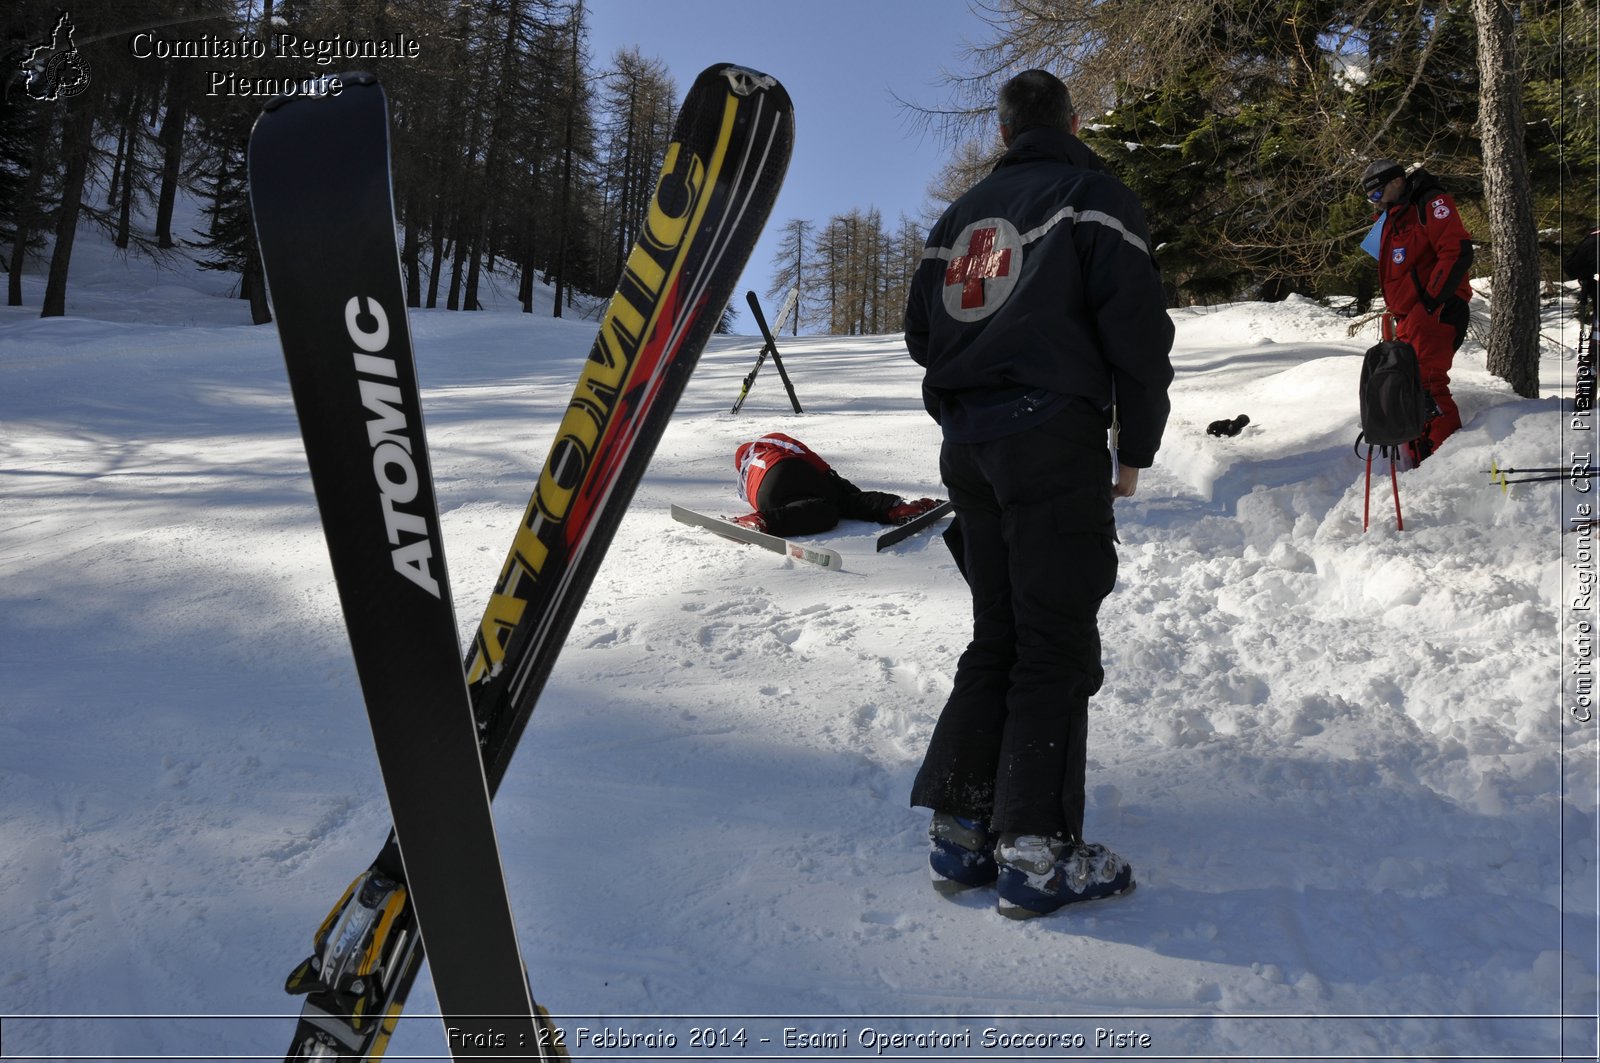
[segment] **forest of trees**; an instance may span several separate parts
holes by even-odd
[[[900,331],[906,303],[908,282],[922,254],[927,222],[902,216],[893,227],[887,227],[878,210],[855,210],[833,217],[821,228],[806,220],[789,220],[779,231],[781,241],[772,264],[772,298],[794,286],[802,292],[798,309],[791,319],[792,330],[798,333],[800,326],[835,335],[866,335]]]
[[[1032,66],[1052,70],[1067,80],[1084,123],[1083,138],[1144,202],[1174,306],[1250,298],[1354,296],[1363,312],[1375,297],[1376,270],[1359,245],[1373,214],[1357,185],[1364,165],[1380,155],[1427,166],[1453,190],[1479,246],[1474,275],[1517,277],[1515,300],[1502,290],[1496,324],[1535,343],[1539,284],[1560,279],[1558,249],[1595,225],[1600,123],[1596,3],[1585,0],[973,0],[990,31],[989,42],[973,50],[942,106],[905,102],[950,145],[950,163],[932,181],[923,218],[886,225],[875,210],[852,210],[823,221],[789,220],[773,263],[775,291],[800,286],[804,327],[836,333],[894,331],[900,327],[895,302],[918,258],[913,233],[986,172],[1001,152],[993,111],[994,92],[1008,75]],[[1501,372],[1525,393],[1532,383]]]
[[[990,167],[1000,148],[993,121],[993,92],[1011,72],[1037,65],[1066,78],[1085,121],[1083,138],[1144,201],[1174,305],[1254,298],[1354,296],[1363,311],[1374,298],[1375,269],[1358,247],[1371,210],[1356,188],[1362,167],[1377,155],[1428,166],[1453,190],[1480,247],[1474,274],[1502,279],[1490,360],[1522,392],[1533,386],[1508,363],[1536,334],[1539,284],[1558,279],[1557,251],[1597,221],[1597,0],[971,0],[988,33],[949,81],[948,99],[904,104],[949,144],[949,165],[932,179],[921,215],[888,220],[872,207],[781,225],[771,296],[795,284],[803,296],[795,327],[844,335],[898,331],[908,281],[932,218]],[[268,318],[243,179],[245,141],[263,98],[235,90],[258,79],[303,79],[364,65],[381,74],[393,104],[395,194],[411,305],[475,309],[487,284],[516,292],[529,310],[536,279],[556,285],[558,314],[576,292],[609,293],[639,227],[673,122],[678,90],[661,64],[631,50],[597,60],[587,53],[585,0],[75,0],[69,12],[84,78],[48,106],[23,93],[21,62],[62,14],[56,0],[12,0],[0,15],[8,75],[0,106],[0,241],[12,305],[19,305],[25,256],[49,261],[43,314],[64,313],[73,235],[83,219],[99,225],[122,247],[159,257],[180,245],[199,247],[207,265],[236,274],[259,322]],[[282,54],[283,34],[314,42],[413,42],[411,53],[369,62]],[[181,189],[205,204],[204,232],[174,231],[173,206]],[[160,55],[202,41],[214,55]],[[212,90],[219,75],[236,91]]]
[[[585,0],[184,0],[131,4],[118,0],[74,0],[69,15],[78,57],[89,73],[78,92],[42,105],[24,93],[18,65],[62,13],[55,4],[24,0],[0,14],[9,75],[0,110],[0,241],[8,254],[9,305],[21,305],[24,255],[48,255],[49,275],[42,313],[64,313],[73,235],[83,218],[101,225],[118,245],[159,257],[182,245],[198,249],[206,266],[235,273],[257,321],[269,320],[243,178],[249,128],[265,99],[240,87],[266,81],[305,80],[359,66],[378,70],[391,100],[393,179],[409,305],[469,310],[480,306],[484,284],[512,285],[529,311],[536,279],[555,284],[557,315],[576,292],[609,293],[642,221],[671,132],[679,91],[662,66],[633,51],[620,52],[597,69],[585,48]],[[407,54],[367,61],[336,54],[320,63],[306,42],[332,42],[335,50],[368,42],[415,42]],[[204,232],[174,231],[173,205],[184,188],[204,203]],[[280,54],[286,33],[302,43],[299,56]],[[132,224],[135,211],[155,217],[153,229]]]

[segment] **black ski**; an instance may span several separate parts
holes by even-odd
[[[880,535],[876,544],[876,551],[881,551],[929,527],[954,509],[951,501],[941,501],[938,505]]]
[[[496,790],[624,511],[775,200],[792,149],[793,119],[788,96],[776,79],[744,68],[719,63],[700,74],[684,101],[642,234],[626,265],[468,654],[467,672],[489,794]],[[354,966],[374,972],[359,1003],[313,986],[287,1059],[321,1058],[312,1054],[334,1052],[333,1058],[371,1060],[382,1055],[422,961],[409,897],[397,878],[394,837],[340,901],[313,939],[319,956],[355,951]],[[547,1024],[537,1031],[542,1043],[560,1055],[559,1036]],[[315,967],[310,960],[290,976],[290,991],[304,991],[296,981]]]
[[[249,155],[252,208],[309,466],[401,853],[405,898],[428,946],[441,1008],[457,1058],[482,1055],[497,1039],[537,1056],[537,1033],[496,840],[450,593],[395,242],[389,176],[387,103],[382,89],[370,75],[348,75],[338,95],[287,97],[268,105],[252,132]],[[350,996],[352,1010],[382,990],[372,971],[322,969],[301,971],[303,988]],[[362,888],[387,895],[377,909],[393,903],[394,891],[373,880]],[[336,1017],[325,1029],[337,1036],[343,1024]]]
[[[735,65],[717,64],[700,73],[685,99],[642,235],[632,251],[487,607],[468,661],[468,675],[485,733],[485,762],[491,788],[497,786],[626,507],[765,223],[788,165],[794,123],[788,95],[775,78]]]
[[[778,372],[789,397],[794,412],[799,415],[803,412],[791,381],[784,367],[772,332],[769,328],[755,291],[747,291],[746,299],[765,342],[764,350],[768,352]]]

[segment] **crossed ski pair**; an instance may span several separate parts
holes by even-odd
[[[269,105],[253,129],[249,157],[252,210],[319,509],[395,827],[389,843],[314,934],[315,953],[289,976],[288,990],[308,995],[286,1059],[376,1059],[385,1051],[426,949],[453,1057],[548,1058],[565,1055],[555,1030],[540,1018],[522,965],[489,805],[598,566],[776,197],[792,146],[792,109],[785,89],[769,75],[718,63],[696,79],[681,110],[642,234],[627,261],[464,665],[453,611],[394,235],[386,97],[370,74],[342,74],[340,95],[283,98]]]
[[[740,411],[760,370],[770,354],[788,395],[794,412],[798,414],[803,412],[794,388],[779,356],[774,333],[781,333],[788,318],[795,309],[798,301],[799,291],[798,287],[791,287],[782,304],[775,328],[769,328],[756,293],[747,290],[746,300],[763,338],[763,343],[754,366],[744,379],[739,394],[730,412],[736,414]]]

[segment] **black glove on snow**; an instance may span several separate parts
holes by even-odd
[[[1207,434],[1214,436],[1226,436],[1230,437],[1237,436],[1250,421],[1247,415],[1242,414],[1231,420],[1224,419],[1212,422],[1207,429]]]

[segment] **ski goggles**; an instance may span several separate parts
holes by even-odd
[[[1366,175],[1362,182],[1363,191],[1371,202],[1377,203],[1381,200],[1384,188],[1394,180],[1405,175],[1405,171],[1398,165],[1390,165],[1381,170]]]

